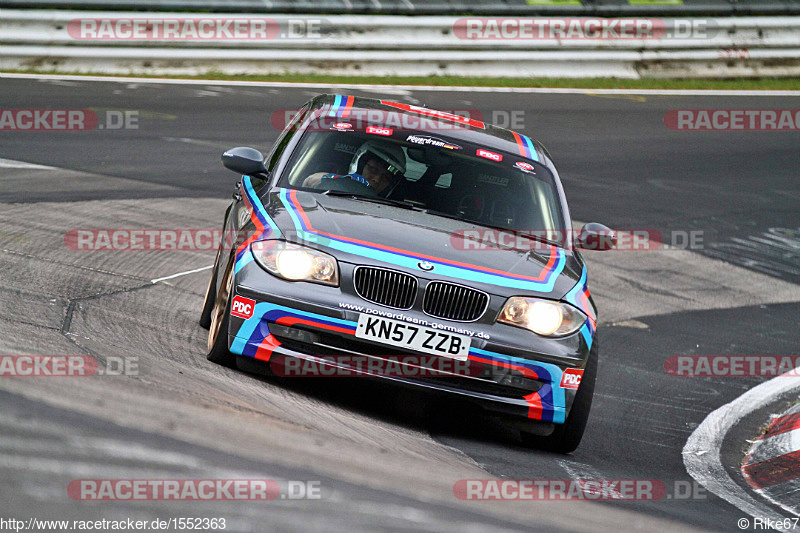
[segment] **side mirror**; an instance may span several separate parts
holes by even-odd
[[[221,159],[224,166],[229,169],[240,174],[249,175],[263,174],[267,172],[264,162],[264,156],[257,150],[247,147],[237,147],[228,150],[222,154]]]
[[[595,223],[588,223],[583,226],[574,246],[579,249],[603,251],[615,248],[617,244],[617,236],[615,232],[603,224]]]

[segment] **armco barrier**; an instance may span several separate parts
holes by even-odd
[[[505,39],[469,39],[456,29],[464,17],[443,16],[303,15],[273,15],[269,16],[171,13],[106,12],[0,9],[0,69],[137,74],[172,74],[201,75],[209,71],[231,74],[279,74],[420,75],[547,77],[589,77],[608,76],[628,78],[657,77],[799,76],[800,72],[800,17],[755,17],[687,19],[658,19],[671,28],[677,24],[702,23],[708,31],[690,35],[643,39],[571,39],[567,38]],[[147,19],[245,20],[270,19],[276,30],[266,38],[236,39],[135,39],[81,38],[74,29],[84,19]],[[294,23],[314,25],[315,31],[285,37],[278,30]]]
[[[377,0],[317,0],[313,2],[290,0],[80,0],[0,0],[0,7],[157,11],[187,11],[239,13],[366,14],[448,15],[470,14],[475,15],[556,16],[744,16],[800,15],[800,0],[667,0],[650,2],[638,0]]]

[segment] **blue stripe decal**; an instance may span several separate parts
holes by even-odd
[[[584,312],[589,317],[580,329],[580,332],[586,342],[588,349],[591,349],[593,338],[595,332],[592,324],[593,314],[591,308],[586,309],[581,299],[583,295],[587,290],[587,270],[584,264],[581,276],[575,286],[566,294],[564,299],[568,302]]]
[[[588,317],[588,312],[584,309],[580,299],[581,294],[585,288],[586,276],[587,272],[585,266],[583,268],[581,277],[572,289],[566,293],[564,299],[571,304],[584,312]]]
[[[253,207],[260,221],[271,229],[272,235],[276,238],[280,238],[281,232],[276,223],[266,213],[266,211],[261,201],[252,186],[250,176],[243,176],[243,182],[248,199]]]
[[[243,354],[244,348],[248,341],[256,341],[260,343],[266,336],[259,332],[259,326],[263,320],[271,318],[270,314],[275,311],[279,312],[281,317],[288,314],[302,318],[310,318],[331,325],[347,328],[351,328],[355,330],[357,322],[351,321],[299,310],[267,302],[258,302],[254,308],[251,318],[244,320],[242,324],[237,332],[231,347],[231,351],[235,353]]]
[[[552,422],[563,423],[564,419],[564,414],[565,400],[564,389],[560,385],[563,373],[561,368],[553,364],[535,361],[530,360],[471,347],[469,353],[500,362],[505,362],[527,368],[537,373],[541,380],[546,383],[539,392],[543,402],[549,403],[554,409]],[[545,407],[543,416],[547,416],[547,410]],[[559,420],[559,408],[561,409],[560,414]]]
[[[292,309],[270,304],[271,308],[265,311],[260,320],[260,325],[255,328],[247,340],[246,346],[252,348],[252,353],[245,353],[242,355],[255,355],[257,348],[269,334],[267,322],[275,322],[282,318],[291,317],[308,320],[312,320],[318,324],[345,328],[355,333],[357,322],[344,321],[322,315]],[[344,322],[343,325],[336,322]]]
[[[575,285],[565,296],[568,301],[574,305],[578,306],[580,308],[578,296],[585,288],[586,283],[587,279],[587,270],[584,264],[582,271],[581,277]]]
[[[320,239],[316,235],[310,234],[304,231],[304,227],[300,219],[288,198],[288,194],[287,189],[281,187],[279,194],[280,199],[286,208],[288,213],[294,224],[295,228],[298,233],[302,232],[304,237],[315,243],[320,244]],[[326,237],[325,241],[328,241]]]
[[[530,152],[529,157],[533,160],[538,162],[539,160],[537,152],[530,138],[524,135],[520,134],[520,135],[524,142],[528,151]]]
[[[240,270],[254,260],[252,253],[250,253],[249,245],[245,250],[245,252],[241,258],[235,263],[234,270],[234,274],[238,274]]]
[[[299,237],[307,241],[356,255],[405,267],[414,270],[418,269],[417,263],[423,260],[435,263],[437,267],[436,274],[457,279],[492,284],[512,288],[542,292],[550,292],[564,267],[566,259],[561,249],[554,248],[557,257],[555,264],[546,275],[544,281],[525,280],[484,272],[464,266],[454,266],[433,260],[399,252],[387,251],[330,237],[317,235],[308,231],[288,196],[287,189],[281,189],[280,196],[294,224]]]
[[[242,188],[246,197],[247,201],[253,209],[253,213],[257,218],[264,228],[258,238],[269,236],[276,238],[281,237],[281,231],[277,225],[267,213],[262,203],[252,185],[250,176],[244,175],[242,178]],[[248,245],[241,252],[237,252],[236,261],[234,267],[234,273],[237,274],[240,270],[254,259]]]
[[[333,106],[329,112],[329,116],[333,117],[337,115],[338,111],[341,106],[343,96],[339,95],[335,95],[335,100]]]
[[[589,320],[581,327],[580,332],[584,338],[586,342],[588,348],[591,349],[593,338],[589,324]]]

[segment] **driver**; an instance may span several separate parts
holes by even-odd
[[[316,188],[328,180],[348,178],[361,183],[367,186],[380,196],[387,197],[397,186],[401,181],[406,169],[406,157],[401,147],[397,145],[372,141],[367,141],[359,147],[352,159],[346,175],[339,175],[331,173],[320,173],[312,174],[304,180],[303,186]]]

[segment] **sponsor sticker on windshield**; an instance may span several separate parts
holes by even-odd
[[[393,129],[389,128],[373,126],[368,126],[366,129],[366,133],[379,135],[386,136],[391,136],[393,133]]]
[[[479,174],[477,178],[478,182],[501,186],[506,187],[509,182],[509,178],[505,177],[491,175],[485,174]]]
[[[413,135],[409,135],[405,141],[411,142],[417,144],[429,146],[435,146],[441,148],[445,148],[455,150],[461,149],[461,146],[450,143],[439,138],[434,137]]]
[[[466,125],[477,128],[485,129],[485,124],[481,121],[443,111],[421,107],[413,105],[381,100],[381,104],[425,116],[440,119],[447,120],[457,124]]]
[[[523,161],[517,161],[514,166],[521,171],[535,174],[535,170],[533,166],[533,165]]]
[[[334,149],[336,151],[338,151],[353,154],[357,151],[358,146],[354,145],[351,145],[343,143],[336,143]]]
[[[353,126],[349,123],[343,122],[337,122],[339,123],[334,123],[330,128],[339,131],[348,131],[352,130]]]
[[[503,160],[503,155],[496,153],[483,149],[479,149],[475,152],[477,156],[499,162]]]

